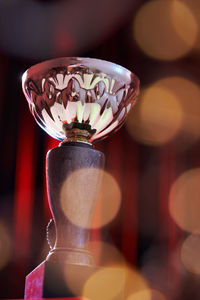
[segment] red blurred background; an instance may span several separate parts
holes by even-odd
[[[74,56],[99,58],[117,63],[135,72],[141,81],[141,95],[138,103],[131,113],[125,126],[117,134],[95,146],[106,154],[106,171],[113,177],[121,193],[121,205],[115,218],[111,215],[108,224],[92,231],[92,241],[101,244],[100,263],[105,265],[118,263],[118,259],[111,253],[116,250],[148,285],[140,287],[139,294],[134,287],[127,300],[192,300],[200,299],[200,241],[199,237],[200,223],[200,50],[199,40],[200,32],[200,5],[198,1],[156,0],[149,1],[139,0],[130,0],[72,1],[0,0],[0,122],[1,140],[0,171],[0,298],[23,298],[25,276],[44,260],[48,252],[48,247],[45,237],[47,224],[50,218],[45,187],[45,156],[48,149],[55,147],[59,142],[52,139],[37,126],[29,111],[26,101],[21,89],[21,76],[28,67],[43,60],[61,56]],[[109,254],[109,245],[118,248]],[[133,279],[131,284],[137,286],[137,280]]]

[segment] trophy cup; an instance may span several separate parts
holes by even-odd
[[[22,77],[22,85],[30,110],[38,124],[51,136],[61,141],[60,145],[48,152],[46,162],[46,169],[48,197],[50,207],[56,232],[56,240],[45,261],[26,277],[25,292],[25,299],[62,297],[75,296],[67,286],[63,276],[63,268],[69,268],[76,275],[76,280],[87,277],[95,268],[93,258],[87,247],[89,239],[89,231],[97,200],[97,195],[99,191],[102,171],[104,166],[104,154],[93,147],[93,143],[106,138],[111,134],[117,131],[123,124],[129,111],[135,104],[139,91],[139,79],[128,70],[114,63],[96,59],[71,57],[73,58],[59,58],[43,62],[29,68]],[[71,174],[75,174],[69,184],[66,183]],[[84,172],[75,172],[82,169]],[[65,207],[63,211],[63,200]],[[71,197],[72,193],[76,196]]]

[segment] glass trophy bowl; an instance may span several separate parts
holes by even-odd
[[[104,139],[109,135],[117,131],[123,124],[129,111],[134,105],[137,99],[139,92],[139,79],[135,75],[125,68],[113,63],[98,59],[84,58],[68,57],[66,58],[58,58],[40,63],[31,67],[23,74],[22,81],[23,90],[29,105],[30,110],[38,124],[52,137],[65,142],[70,141],[90,143]]]

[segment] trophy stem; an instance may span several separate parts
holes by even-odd
[[[93,258],[87,247],[89,239],[89,229],[96,205],[102,175],[102,171],[104,164],[104,154],[94,149],[89,145],[81,143],[71,143],[64,143],[60,146],[49,151],[47,155],[47,166],[46,170],[47,176],[49,203],[56,227],[56,241],[54,247],[49,253],[47,257],[47,261],[61,261],[67,263],[93,265],[94,263]]]
[[[94,213],[98,196],[104,164],[104,154],[92,148],[92,145],[80,142],[69,142],[60,144],[61,146],[50,150],[47,155],[46,165],[47,187],[49,203],[54,221],[56,232],[56,237],[55,244],[50,243],[52,247],[45,261],[43,262],[26,277],[25,292],[25,299],[47,298],[68,297],[78,295],[81,291],[72,292],[71,288],[66,280],[65,275],[67,270],[69,278],[73,278],[74,287],[83,286],[91,274],[99,268],[94,265],[94,260],[92,255],[88,249],[89,233],[90,226]]]

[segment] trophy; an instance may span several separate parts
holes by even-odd
[[[22,78],[22,85],[30,110],[38,124],[51,136],[61,141],[60,145],[47,153],[46,168],[48,199],[55,226],[56,238],[45,261],[26,277],[25,292],[26,299],[74,296],[63,278],[63,267],[68,268],[78,275],[76,279],[87,277],[96,268],[92,255],[87,247],[89,239],[90,226],[96,205],[104,164],[104,154],[94,148],[93,144],[108,137],[119,129],[123,124],[129,112],[136,102],[139,91],[139,79],[128,70],[116,64],[98,59],[70,57],[50,60],[34,65],[25,72]]]

